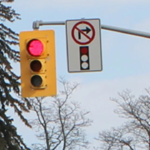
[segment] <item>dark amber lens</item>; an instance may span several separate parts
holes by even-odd
[[[41,70],[42,66],[41,62],[38,60],[33,60],[30,65],[31,70],[35,72],[39,72]]]
[[[35,87],[40,87],[42,83],[42,79],[41,76],[37,75],[33,75],[35,76],[32,76],[31,80],[31,84]]]

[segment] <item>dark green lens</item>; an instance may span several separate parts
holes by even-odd
[[[35,87],[40,87],[42,83],[42,79],[41,76],[37,75],[33,75],[35,76],[32,76],[31,80],[31,84]]]

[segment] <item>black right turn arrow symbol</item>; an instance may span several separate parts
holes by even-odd
[[[85,31],[87,35],[91,30],[89,27],[84,28],[86,29],[81,29],[84,33]],[[81,39],[81,34],[82,33],[78,32],[78,39]]]

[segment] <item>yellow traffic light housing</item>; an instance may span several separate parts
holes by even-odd
[[[47,96],[51,96],[56,95],[56,71],[55,50],[55,38],[54,31],[52,30],[36,30],[34,31],[27,31],[21,32],[19,36],[20,38],[20,52],[21,72],[21,86],[22,96],[25,97],[30,97]]]

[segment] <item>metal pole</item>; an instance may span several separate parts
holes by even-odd
[[[107,30],[114,31],[118,32],[132,35],[139,36],[147,38],[150,38],[150,33],[139,31],[135,30],[125,29],[117,27],[110,26],[106,25],[101,25],[101,28]]]
[[[110,31],[114,31],[127,34],[138,36],[148,38],[150,38],[150,33],[140,31],[127,29],[116,27],[105,25],[101,25],[101,29],[110,30]],[[34,23],[33,21],[33,29],[39,29],[39,26],[46,25],[65,25],[65,22],[64,21],[52,22],[35,21]]]
[[[48,22],[38,21],[34,21],[33,24],[33,29],[39,29],[39,26],[46,25],[65,25],[65,22],[62,21],[61,23],[61,21],[57,22]]]

